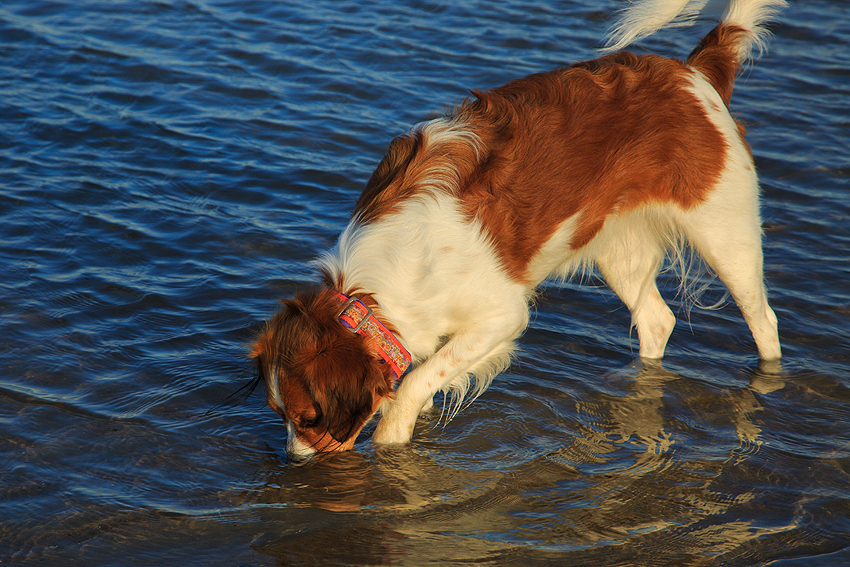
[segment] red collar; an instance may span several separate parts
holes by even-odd
[[[355,297],[351,297],[334,290],[337,299],[342,306],[338,316],[341,323],[355,332],[372,338],[379,348],[379,353],[384,361],[389,364],[397,378],[401,377],[410,366],[412,357],[393,334],[372,314],[372,309]]]

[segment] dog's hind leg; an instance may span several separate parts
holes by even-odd
[[[725,207],[711,216],[704,213],[694,214],[684,227],[690,242],[726,286],[740,309],[753,335],[760,357],[764,360],[778,360],[781,355],[776,316],[769,305],[763,281],[763,258],[761,244],[761,229],[757,211],[750,207],[749,212],[745,207],[729,208]],[[711,207],[710,201],[705,207]]]
[[[759,209],[759,187],[752,156],[745,143],[740,129],[711,86],[695,80],[693,92],[702,102],[706,114],[726,140],[726,153],[722,172],[703,202],[696,206],[678,213],[677,224],[692,246],[725,284],[739,307],[754,337],[760,356],[764,361],[780,359],[781,351],[777,328],[777,318],[768,303],[763,278],[762,231]]]
[[[628,307],[632,317],[632,326],[637,330],[640,346],[639,354],[643,358],[662,358],[670,335],[675,325],[675,317],[662,298],[656,284],[656,277],[665,256],[665,250],[659,242],[659,236],[643,221],[641,213],[634,213],[629,219],[610,219],[601,233],[592,244],[597,251],[593,256],[597,267],[606,282]]]

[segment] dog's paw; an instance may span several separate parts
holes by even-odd
[[[380,445],[399,444],[408,444],[412,436],[414,426],[414,422],[406,423],[405,421],[392,419],[384,416],[378,424],[373,435],[373,442]]]

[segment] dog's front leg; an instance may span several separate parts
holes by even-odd
[[[492,332],[484,334],[473,332],[455,335],[438,351],[404,378],[397,390],[392,401],[385,407],[373,437],[374,442],[380,444],[399,444],[408,443],[412,436],[416,419],[421,410],[436,393],[447,388],[452,382],[467,374],[474,375],[477,380],[489,380],[507,366],[514,346],[513,339],[525,328],[524,323],[517,329],[511,325],[507,337],[503,326],[500,333]]]

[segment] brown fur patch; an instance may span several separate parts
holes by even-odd
[[[473,131],[480,133],[489,151],[487,161],[470,177],[460,193],[468,212],[480,219],[492,238],[506,267],[515,279],[524,280],[527,265],[564,220],[581,212],[579,224],[571,245],[575,250],[587,244],[604,225],[606,217],[654,202],[673,202],[687,209],[703,201],[724,167],[724,139],[705,115],[694,95],[683,88],[691,72],[680,62],[650,55],[639,57],[629,53],[621,53],[561,70],[527,77],[481,94],[460,110]]]
[[[478,164],[478,158],[474,147],[465,139],[442,140],[438,142],[430,139],[427,130],[417,130],[395,138],[391,143],[387,153],[371,176],[355,207],[354,218],[364,224],[374,222],[384,215],[392,213],[410,197],[437,184],[457,186],[474,171]]]
[[[738,36],[747,35],[747,31],[737,26],[731,25],[718,25],[703,38],[689,56],[685,62],[702,72],[721,97],[727,107],[729,106],[736,77],[740,69],[740,64],[735,54],[735,46],[738,41]]]

